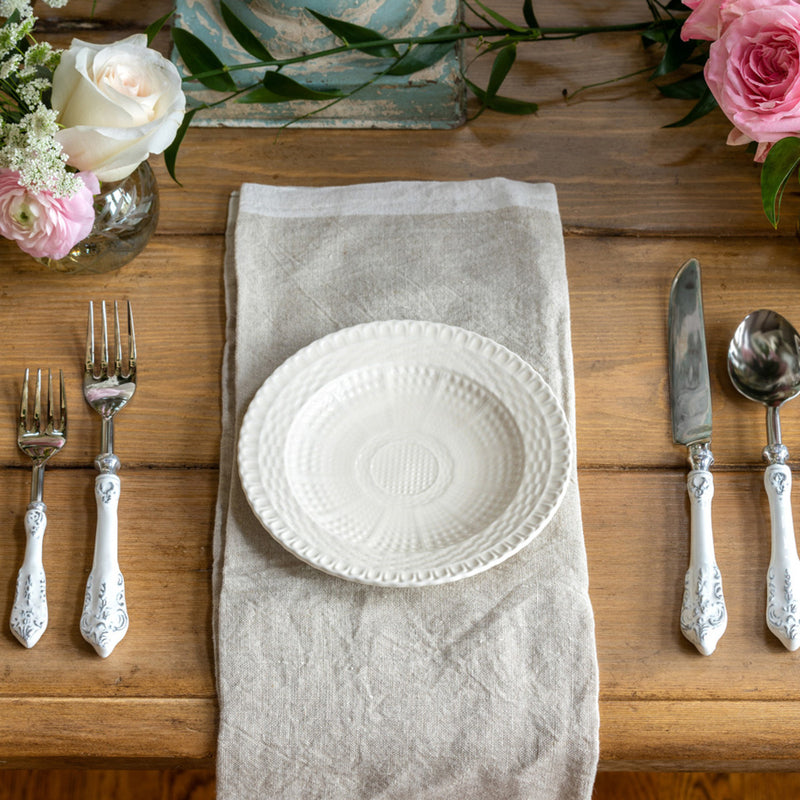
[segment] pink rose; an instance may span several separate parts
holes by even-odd
[[[681,37],[685,42],[691,39],[700,40],[715,40],[718,35],[718,28],[720,0],[684,0],[684,5],[692,9],[692,13],[686,19],[681,29]]]
[[[750,140],[760,143],[773,143],[786,136],[800,134],[800,5],[793,2],[769,2],[765,5],[758,0],[739,0],[739,9],[751,8],[732,18],[717,41],[711,45],[705,72],[706,83],[723,111],[736,128],[728,143],[739,143]],[[767,148],[760,147],[762,158]]]
[[[48,191],[34,193],[20,184],[18,171],[0,168],[0,235],[16,242],[20,249],[34,257],[58,259],[67,255],[71,248],[90,233],[94,223],[93,195],[99,192],[99,182],[92,172],[83,172],[78,175],[82,180],[80,189],[71,197],[56,197]]]
[[[684,4],[693,10],[684,23],[681,30],[681,37],[685,42],[690,39],[716,41],[732,22],[746,13],[759,8],[769,8],[775,6],[775,0],[688,0],[684,0]],[[783,0],[782,5],[791,5],[798,4],[791,0]]]

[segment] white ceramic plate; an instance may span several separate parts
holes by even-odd
[[[244,418],[239,438],[239,469],[244,491],[256,516],[278,542],[308,564],[345,579],[387,586],[418,586],[450,582],[485,570],[508,558],[532,540],[550,520],[563,498],[570,473],[572,450],[568,424],[556,397],[541,376],[521,358],[490,339],[444,324],[410,321],[367,323],[333,333],[305,347],[276,369],[257,392]]]

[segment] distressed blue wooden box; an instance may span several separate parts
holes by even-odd
[[[288,0],[227,0],[230,7],[262,41],[275,58],[286,58],[330,48],[340,44],[305,8],[378,31],[388,37],[420,36],[457,21],[460,13],[459,0],[300,0],[296,5]],[[433,66],[411,76],[386,76],[357,94],[294,124],[315,127],[365,128],[453,128],[465,122],[465,89],[461,73],[462,47],[454,45],[453,52]],[[369,80],[386,62],[361,53],[350,53],[284,68],[283,73],[318,90],[355,88]],[[225,63],[248,63],[254,60],[238,45],[222,22],[218,0],[177,0],[174,24],[201,38]],[[220,108],[198,112],[192,124],[206,126],[277,127],[310,113],[321,104],[304,100],[277,104],[248,104],[229,102]],[[195,84],[187,84],[190,101],[213,102],[221,96]],[[232,72],[238,85],[253,83],[264,70]],[[180,68],[182,63],[176,52],[173,58]]]

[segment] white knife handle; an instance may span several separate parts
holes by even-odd
[[[767,607],[766,614],[767,626],[789,651],[793,651],[800,647],[800,598],[797,593],[800,589],[800,560],[797,553],[791,505],[791,471],[785,464],[775,463],[768,466],[765,472],[764,483],[769,501],[771,521],[771,557],[767,579]]]
[[[97,521],[94,556],[92,569],[87,581],[83,612],[80,624],[81,632],[85,640],[90,643],[101,657],[107,657],[126,634],[129,622],[125,598],[124,580],[118,564],[117,553],[118,532],[117,511],[120,492],[120,479],[116,474],[102,473],[95,478],[95,494],[97,505]]]
[[[11,630],[20,643],[29,649],[36,644],[46,629],[48,621],[48,612],[46,594],[46,578],[42,560],[43,539],[47,523],[45,503],[33,501],[28,505],[24,520],[26,536],[26,545],[24,559],[17,576],[15,596],[10,619]]]
[[[690,471],[687,478],[687,488],[690,500],[690,520],[691,534],[689,567],[685,576],[684,591],[680,622],[683,635],[704,655],[712,654],[727,625],[727,613],[723,595],[721,575],[715,560],[711,514],[711,502],[714,492],[713,477],[709,470],[698,469]]]

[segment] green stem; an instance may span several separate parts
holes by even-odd
[[[570,94],[564,95],[564,99],[568,101],[572,99],[580,93],[586,90],[593,89],[609,85],[629,79],[645,73],[652,72],[652,68],[648,67],[643,69],[632,72],[625,75],[619,76],[608,80],[590,84],[580,87]]]
[[[589,35],[606,33],[640,31],[650,26],[653,22],[644,22],[619,25],[564,27],[546,27],[530,29],[523,32],[506,29],[477,30],[471,29],[459,32],[422,36],[378,39],[374,41],[360,42],[356,45],[346,43],[332,48],[285,59],[275,59],[238,64],[227,65],[221,70],[212,70],[185,77],[183,81],[196,81],[224,73],[270,67],[281,67],[351,52],[355,52],[388,45],[404,45],[451,43],[471,39],[507,38],[509,42],[522,42],[566,38],[578,38]]]

